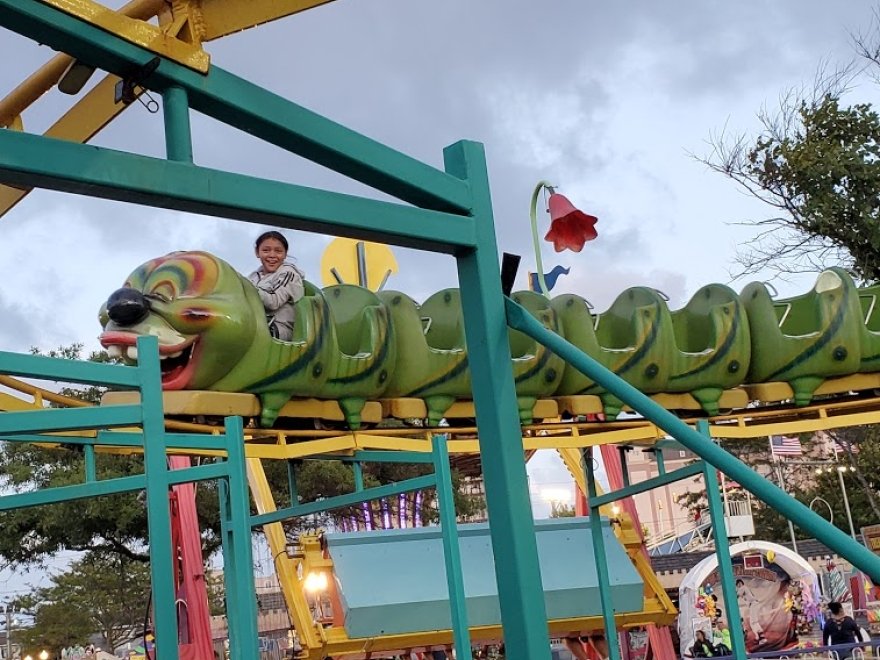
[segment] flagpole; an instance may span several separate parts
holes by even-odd
[[[780,488],[788,495],[782,473],[779,457],[774,450],[772,436],[768,436],[768,438],[770,445],[771,456]],[[796,537],[793,524],[790,518],[787,520],[793,549],[794,553],[798,553]]]

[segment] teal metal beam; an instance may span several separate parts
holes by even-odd
[[[166,154],[168,159],[188,163],[193,163],[192,140],[187,93],[184,88],[177,86],[170,86],[163,92],[163,105],[166,145]]]
[[[501,282],[488,178],[482,144],[463,141],[447,147],[444,156],[447,171],[469,183],[473,196],[472,202],[478,248],[459,254],[457,261],[467,348],[480,441],[490,531],[496,560],[495,566],[506,651],[511,660],[550,660],[546,612],[529,496],[508,336],[501,293]]]
[[[513,300],[505,298],[507,317],[511,327],[522,332],[548,347],[567,362],[669,434],[675,437],[681,444],[740,484],[759,498],[870,576],[873,581],[880,581],[880,558],[760,475],[717,445],[710,441],[658,404],[561,337],[546,328]]]
[[[142,420],[142,411],[139,405],[114,405],[110,406],[61,409],[49,409],[9,412],[0,415],[0,436],[7,434],[17,434],[42,431],[49,432],[126,426],[140,424]],[[56,437],[53,442],[67,442],[65,437]]]
[[[139,359],[137,368],[141,379],[141,405],[143,409],[144,459],[146,478],[146,502],[149,539],[150,566],[156,646],[156,657],[165,660],[179,660],[177,610],[173,566],[171,525],[169,499],[170,477],[167,461],[158,338],[152,335],[137,339],[137,347]]]
[[[96,461],[95,448],[94,444],[87,444],[84,448],[84,457],[85,479],[86,482],[92,482],[97,481],[97,476]]]
[[[603,620],[609,660],[621,660],[621,652],[619,638],[617,633],[611,583],[604,538],[599,510],[594,464],[592,454],[593,448],[586,448],[581,450],[587,485],[591,535],[596,566],[598,584],[603,616]]]
[[[747,651],[732,565],[726,526],[726,516],[720,494],[720,490],[716,470],[705,463],[702,463],[706,491],[721,582],[723,599],[728,614],[727,621],[731,636],[731,651],[735,658],[747,658]],[[707,420],[698,420],[696,430],[712,443],[709,426]]]
[[[67,486],[47,488],[31,492],[11,494],[0,497],[0,511],[5,511],[57,503],[139,490],[143,490],[146,486],[146,479],[145,475],[130,476]]]
[[[228,468],[224,461],[218,463],[198,465],[187,468],[177,469],[170,471],[168,480],[170,485],[174,485],[193,482],[212,480],[224,477],[228,474]]]
[[[251,517],[251,526],[256,527],[297,517],[301,517],[337,508],[347,507],[363,502],[422,489],[434,487],[436,483],[435,475],[431,474],[381,486],[375,487],[344,495],[324,499],[314,502],[289,507]]]
[[[657,465],[658,474],[663,475],[666,473],[665,465],[665,461],[663,453],[663,448],[656,448],[654,451],[654,455]]]
[[[16,186],[38,187],[126,202],[307,231],[385,242],[402,246],[448,253],[475,245],[473,221],[468,217],[332,192],[155,158],[14,131],[0,131],[0,183]],[[92,367],[120,368],[96,364]]]
[[[287,466],[288,488],[291,505],[296,505],[299,501],[299,497],[296,470],[297,460],[287,460]]]
[[[226,451],[228,439],[222,435],[218,435],[175,433],[166,433],[166,446],[170,449]],[[144,434],[140,432],[116,431],[99,431],[96,438],[63,438],[63,442],[73,444],[85,444],[89,442],[104,446],[125,446],[138,447],[144,444]],[[48,441],[57,441],[57,438],[48,438]]]
[[[88,384],[115,386],[132,389],[138,386],[138,373],[136,368],[119,365],[114,365],[22,354],[0,351],[0,373],[11,375]],[[12,131],[0,131],[1,136]]]
[[[168,60],[162,60],[157,70],[143,82],[146,87],[162,92],[168,87],[177,86],[187,91],[191,108],[402,200],[424,208],[461,213],[468,213],[469,194],[463,182],[421,162],[357,133],[215,66],[205,75]],[[36,0],[0,0],[0,25],[73,57],[124,78],[137,74],[155,55],[114,35]]]
[[[355,491],[362,491],[364,488],[364,480],[362,466],[360,462],[357,461],[352,464],[354,481]]]
[[[433,464],[433,459],[431,454],[422,452],[404,451],[390,451],[362,450],[349,455],[326,454],[313,457],[307,457],[302,460],[337,460],[352,463],[356,462],[365,463],[393,463],[416,464]]]
[[[251,659],[259,658],[257,622],[257,609],[254,586],[249,503],[250,495],[247,480],[242,421],[240,417],[226,417],[225,422],[226,437],[230,439],[228,459],[225,465],[228,469],[228,478],[218,481],[221,519],[221,535],[224,563],[224,577],[227,615],[234,658]]]
[[[440,434],[433,434],[432,440],[434,464],[437,484],[437,493],[441,531],[449,596],[449,601],[456,658],[468,659],[472,658],[461,554],[458,531],[451,471],[446,437]]]
[[[659,476],[645,480],[636,484],[627,486],[621,489],[598,496],[595,499],[596,506],[602,506],[640,493],[645,492],[674,483],[680,480],[700,474],[704,471],[701,463],[696,463]]]

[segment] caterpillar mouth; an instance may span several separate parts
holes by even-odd
[[[196,338],[191,338],[177,344],[169,345],[160,343],[159,350],[161,377],[163,389],[182,389],[187,385],[195,365],[194,359],[197,343]],[[136,364],[138,357],[136,342],[140,335],[129,332],[111,331],[103,333],[100,337],[100,341],[111,357],[118,358],[129,364]]]

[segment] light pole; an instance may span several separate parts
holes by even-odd
[[[847,466],[839,466],[837,467],[839,481],[843,497],[846,514],[852,538],[857,541],[856,531],[855,531],[846,488],[843,475],[848,469],[853,471],[856,469],[852,467],[847,468]]]
[[[4,604],[3,609],[5,621],[6,643],[6,651],[5,660],[11,660],[12,656],[12,650],[11,633],[13,624],[19,623],[13,619],[14,609],[10,604]]]

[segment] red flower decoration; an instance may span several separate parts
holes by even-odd
[[[553,243],[556,252],[561,252],[567,248],[577,253],[582,250],[585,242],[593,240],[598,236],[595,225],[598,221],[597,217],[585,213],[575,208],[567,198],[560,194],[555,193],[550,195],[548,202],[551,219],[550,229],[545,236],[545,240]]]

